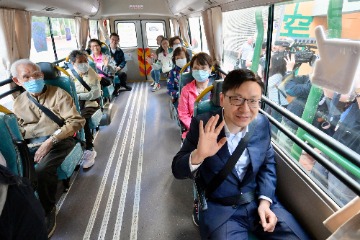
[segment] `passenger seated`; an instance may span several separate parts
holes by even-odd
[[[0,151],[0,239],[4,240],[17,239],[47,239],[47,233],[45,223],[45,213],[39,201],[36,197],[28,179],[14,175],[6,166],[6,162]]]
[[[87,55],[83,52],[78,50],[75,50],[70,53],[70,61],[73,66],[73,70],[69,71],[73,80],[74,80],[77,94],[79,100],[80,106],[81,115],[86,121],[84,128],[86,144],[85,149],[83,156],[83,168],[89,168],[94,165],[96,155],[97,155],[96,151],[93,148],[93,136],[91,130],[89,126],[91,120],[91,116],[99,109],[99,99],[101,96],[101,88],[100,81],[101,77],[90,67],[87,59]],[[86,87],[81,83],[76,74],[88,85]],[[91,89],[87,89],[88,86]]]
[[[174,50],[175,52],[176,48],[181,47],[183,47],[183,44],[181,38],[179,36],[175,36],[169,39],[169,45],[173,52]]]
[[[211,72],[212,64],[212,59],[207,53],[201,52],[193,57],[190,63],[191,72],[194,80],[183,87],[180,97],[179,101],[178,110],[179,119],[184,126],[185,126],[186,130],[182,135],[183,140],[185,138],[190,126],[191,119],[193,115],[194,109],[194,104],[197,97],[208,85]],[[202,100],[208,100],[210,95],[209,95]]]
[[[42,142],[40,146],[34,153],[34,161],[37,165],[36,170],[38,183],[37,192],[41,203],[45,211],[48,236],[52,235],[56,226],[55,212],[56,212],[55,206],[57,186],[57,169],[76,144],[73,135],[84,126],[85,120],[78,112],[71,96],[65,91],[58,87],[45,85],[42,73],[38,65],[26,59],[22,59],[14,62],[11,67],[12,80],[18,85],[23,87],[26,91],[17,97],[14,102],[13,110],[18,119],[20,130],[26,140],[33,143],[38,142]],[[49,109],[63,124],[59,125],[40,109],[35,103],[36,102]]]
[[[264,115],[259,114],[260,102],[264,86],[260,78],[248,69],[232,70],[225,78],[220,95],[220,104],[223,108],[214,113],[207,113],[196,116],[192,119],[190,129],[180,150],[175,156],[172,163],[172,173],[178,179],[195,178],[204,197],[199,199],[202,210],[200,214],[200,233],[202,239],[224,240],[248,239],[248,231],[252,232],[261,239],[300,239],[305,240],[309,238],[295,219],[281,204],[276,197],[276,164],[272,147],[269,121]],[[234,163],[228,174],[224,176],[224,181],[218,181],[217,188],[212,189],[211,182],[224,167],[229,160]],[[242,150],[235,150],[244,137],[248,141]],[[239,153],[230,160],[234,151]]]
[[[159,54],[162,51],[161,42],[164,38],[164,36],[162,35],[158,35],[156,39],[158,47],[155,52],[155,54],[153,53],[152,52],[151,56],[146,58],[146,61],[150,64],[152,64],[156,62]],[[155,83],[160,81],[160,79],[161,69],[154,69],[154,67],[151,71],[151,74],[150,74],[153,80],[153,82],[149,85],[152,87],[154,87]]]
[[[113,59],[108,55],[105,54],[101,52],[101,42],[97,39],[90,39],[89,42],[89,46],[91,50],[92,54],[91,55],[94,60],[97,69],[97,73],[99,74],[101,78],[100,82],[101,86],[108,86],[112,84],[112,78],[116,71],[115,63]]]
[[[116,33],[111,33],[110,38],[110,52],[111,56],[115,62],[115,66],[116,66],[115,70],[118,77],[120,81],[120,84],[116,84],[115,87],[115,95],[118,95],[118,90],[119,92],[120,87],[124,87],[129,92],[132,88],[126,84],[127,76],[127,75],[123,70],[126,64],[124,53],[120,47],[119,48],[119,43],[120,39],[118,34]]]
[[[156,71],[161,69],[162,73],[167,73],[173,68],[172,57],[172,53],[170,53],[169,48],[169,41],[167,38],[163,38],[161,42],[161,49],[157,57],[157,60],[152,58],[147,57],[146,60],[149,64],[153,64],[152,65],[153,70],[151,71],[151,75],[155,83],[152,89],[153,93],[154,92],[160,89],[160,74],[161,73]],[[155,74],[159,73],[159,77]]]
[[[179,89],[180,71],[190,60],[190,58],[186,49],[187,48],[181,47],[179,47],[174,50],[172,59],[173,65],[174,63],[174,68],[170,71],[169,76],[167,83],[167,87],[168,91],[167,92],[171,97],[173,103],[176,104],[179,97]],[[189,71],[188,67],[185,71]]]

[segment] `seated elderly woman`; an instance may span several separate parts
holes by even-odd
[[[89,65],[86,53],[82,52],[78,50],[75,50],[70,53],[70,60],[73,66],[73,68],[70,72],[72,79],[74,80],[79,101],[80,104],[81,116],[85,118],[86,122],[84,128],[86,143],[85,151],[83,157],[83,168],[88,168],[93,166],[97,154],[93,147],[93,136],[89,127],[91,116],[99,109],[99,105],[98,100],[101,95],[100,77]]]
[[[101,52],[101,41],[97,39],[90,39],[88,44],[90,49],[91,49],[91,56],[93,59],[97,69],[97,73],[99,74],[101,78],[100,82],[101,86],[107,86],[112,84],[111,80],[106,76],[112,76],[115,74],[116,70],[115,62],[114,61],[110,56],[106,54]]]
[[[193,115],[194,109],[194,104],[197,97],[208,85],[211,72],[212,62],[212,58],[206,53],[200,52],[191,59],[190,66],[192,75],[194,79],[193,81],[189,83],[182,89],[179,101],[178,109],[178,113],[180,121],[185,125],[186,131],[182,133],[182,138],[185,138],[190,126],[191,119]],[[203,98],[203,100],[209,98],[209,95]]]

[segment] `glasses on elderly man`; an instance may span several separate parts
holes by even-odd
[[[224,95],[229,98],[230,102],[231,105],[236,106],[242,106],[246,101],[250,108],[259,108],[261,101],[260,99],[247,99],[237,96],[232,96]]]

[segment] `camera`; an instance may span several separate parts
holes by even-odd
[[[292,43],[286,40],[278,40],[277,42],[276,40],[274,45],[284,47],[286,51],[282,52],[278,52],[283,54],[285,58],[287,55],[291,58],[292,55],[295,55],[295,63],[301,64],[304,63],[309,63],[310,66],[313,66],[314,63],[317,58],[313,49],[316,49],[317,47],[313,45],[309,45],[301,43]]]

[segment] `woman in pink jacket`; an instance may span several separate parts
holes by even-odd
[[[182,138],[185,138],[190,126],[191,119],[193,115],[194,108],[194,104],[197,97],[208,85],[209,81],[209,77],[211,73],[212,61],[211,57],[206,53],[200,52],[191,59],[190,66],[191,70],[194,80],[183,87],[181,91],[178,108],[178,115],[180,120],[184,125],[186,127],[186,131],[182,133]]]

